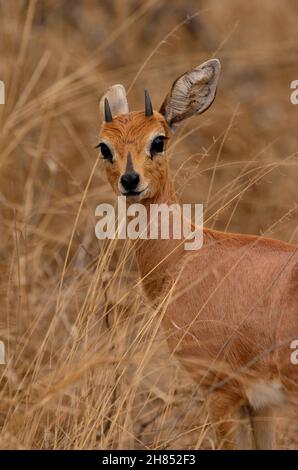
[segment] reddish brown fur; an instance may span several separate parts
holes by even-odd
[[[271,409],[275,403],[273,382],[280,383],[283,401],[298,407],[298,367],[290,363],[290,344],[292,339],[298,339],[298,255],[296,246],[267,238],[227,233],[204,229],[204,247],[196,252],[184,251],[182,240],[136,240],[135,245],[137,259],[145,291],[153,303],[157,303],[171,291],[170,299],[163,320],[170,347],[205,392],[212,422],[216,428],[220,445],[225,448],[252,446],[251,425],[256,447],[272,447],[270,426]],[[119,179],[125,168],[128,150],[131,152],[134,167],[149,186],[149,190],[142,202],[148,209],[150,203],[176,202],[166,154],[150,160],[144,150],[153,131],[161,129],[168,136],[167,124],[159,112],[149,119],[139,112],[114,118],[112,123],[104,124],[101,130],[101,138],[108,140],[117,154],[115,163],[106,162],[107,177],[117,194]],[[249,435],[239,444],[239,431],[234,422],[245,419],[244,431]],[[260,392],[253,392],[254,388],[268,384],[268,399]]]
[[[148,137],[154,132],[160,131],[168,137],[168,129],[165,121],[159,113],[155,113],[151,118],[146,118],[143,112],[132,112],[126,115],[120,115],[110,123],[105,123],[101,131],[101,137],[112,143],[114,149],[117,154],[115,163],[112,166],[107,163],[107,176],[114,190],[118,191],[119,176],[125,172],[128,152],[131,152],[134,168],[140,175],[142,180],[146,181],[150,179],[151,187],[151,196],[161,187],[166,178],[167,167],[164,162],[159,160],[153,163],[148,157],[144,150],[148,141]]]

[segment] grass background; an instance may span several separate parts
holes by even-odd
[[[182,202],[204,202],[206,226],[223,230],[270,235],[287,241],[298,242],[297,209],[297,108],[290,101],[290,82],[298,78],[297,55],[298,31],[297,26],[298,4],[294,1],[186,0],[65,0],[58,2],[47,0],[0,0],[0,78],[6,84],[6,104],[0,107],[0,203],[1,207],[0,268],[0,339],[5,342],[7,365],[0,367],[0,448],[52,449],[141,448],[159,449],[214,448],[216,444],[200,393],[169,352],[162,332],[160,310],[153,311],[142,295],[130,244],[118,241],[104,242],[94,238],[95,208],[100,202],[114,202],[114,197],[105,179],[102,165],[94,148],[98,141],[98,104],[100,96],[112,83],[123,83],[126,87],[131,110],[143,108],[143,88],[148,88],[157,109],[173,80],[184,71],[212,57],[219,57],[222,63],[222,74],[215,104],[205,115],[191,119],[178,129],[171,145],[171,159],[176,188]],[[298,448],[297,429],[289,417],[279,416],[277,437],[280,448]]]

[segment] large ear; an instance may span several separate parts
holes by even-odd
[[[126,96],[126,92],[124,86],[120,84],[117,84],[110,87],[107,91],[102,97],[99,104],[100,112],[101,119],[105,121],[106,119],[106,115],[105,111],[107,105],[111,113],[111,117],[120,114],[126,114],[129,112],[128,103]]]
[[[194,115],[202,113],[210,107],[215,97],[217,84],[221,68],[219,59],[212,59],[183,74],[174,82],[170,91],[166,97],[159,111],[165,118],[170,126]]]

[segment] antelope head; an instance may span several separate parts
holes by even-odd
[[[104,161],[108,180],[117,195],[124,195],[131,200],[136,201],[147,199],[156,199],[164,189],[169,176],[168,166],[167,147],[171,132],[178,123],[196,114],[202,113],[209,108],[215,97],[217,84],[220,72],[220,62],[216,59],[212,59],[185,73],[176,79],[158,111],[154,111],[149,94],[146,90],[143,111],[129,111],[125,88],[121,85],[113,85],[102,97],[100,103],[101,126],[99,148]]]

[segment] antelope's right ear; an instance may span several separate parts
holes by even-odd
[[[170,91],[166,97],[159,111],[163,115],[170,126],[194,115],[202,113],[209,108],[215,98],[218,79],[220,74],[221,67],[219,59],[212,59],[183,74],[174,82]]]
[[[120,114],[125,114],[129,113],[128,103],[126,95],[126,91],[123,85],[117,84],[110,87],[107,91],[102,97],[99,104],[100,116],[102,121],[108,122],[112,121],[113,117]]]

